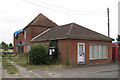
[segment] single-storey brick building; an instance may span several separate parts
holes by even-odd
[[[19,49],[18,50],[19,46],[23,46],[23,52],[27,52],[30,50],[26,49],[30,47],[28,46],[31,45],[35,43],[39,43],[41,42],[45,44],[48,48],[51,46],[49,45],[51,41],[57,41],[58,49],[60,53],[59,57],[63,62],[65,61],[69,62],[69,63],[74,65],[81,64],[97,64],[110,63],[112,60],[112,41],[113,39],[111,38],[96,32],[86,28],[75,23],[66,24],[66,25],[59,26],[55,23],[50,20],[41,14],[40,13],[29,25],[25,27],[23,31],[17,34],[18,35],[17,40],[15,37],[14,40],[14,51],[18,52],[22,49],[21,48]]]
[[[113,39],[101,34],[86,28],[75,23],[71,23],[69,24],[63,25],[59,27],[50,28],[50,30],[43,34],[38,37],[35,38],[30,41],[34,43],[44,42],[48,47],[49,45],[48,43],[51,41],[57,40],[58,44],[58,48],[60,53],[61,53],[60,57],[62,61],[67,61],[71,64],[94,64],[107,63],[111,62],[112,58],[112,41]]]

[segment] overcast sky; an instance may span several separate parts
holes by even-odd
[[[108,35],[107,20],[107,9],[109,6],[110,10],[110,37],[116,39],[118,32],[118,1],[120,0],[0,0],[0,28],[1,26],[0,33],[0,42],[5,41],[3,42],[9,43],[13,43],[13,36],[14,32],[25,27],[28,24],[40,13],[41,13],[47,17],[51,20],[59,25],[62,25],[74,22],[85,27],[93,30],[103,34],[107,36]]]

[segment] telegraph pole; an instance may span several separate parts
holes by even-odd
[[[107,12],[108,22],[108,38],[110,35],[110,28],[109,17],[109,8],[107,8]]]

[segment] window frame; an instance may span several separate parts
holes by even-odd
[[[26,39],[26,31],[24,31],[24,39]]]
[[[89,44],[89,60],[99,60],[99,59],[108,59],[108,44],[91,43]],[[99,53],[97,53],[97,57],[95,58],[95,53],[93,53],[94,56],[94,58],[91,57],[93,55],[91,54],[91,45],[92,45],[93,49],[95,49],[94,47],[95,47],[95,45],[99,45],[97,46],[98,47],[98,51]],[[106,46],[106,57],[103,56],[103,45]],[[101,47],[100,46],[102,46],[102,58],[100,57],[101,56],[100,54],[101,53]],[[98,57],[99,54],[99,57]],[[94,50],[93,51],[94,52]],[[98,58],[97,57],[98,57]]]

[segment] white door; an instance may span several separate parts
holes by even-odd
[[[85,64],[85,43],[78,43],[78,64]]]

